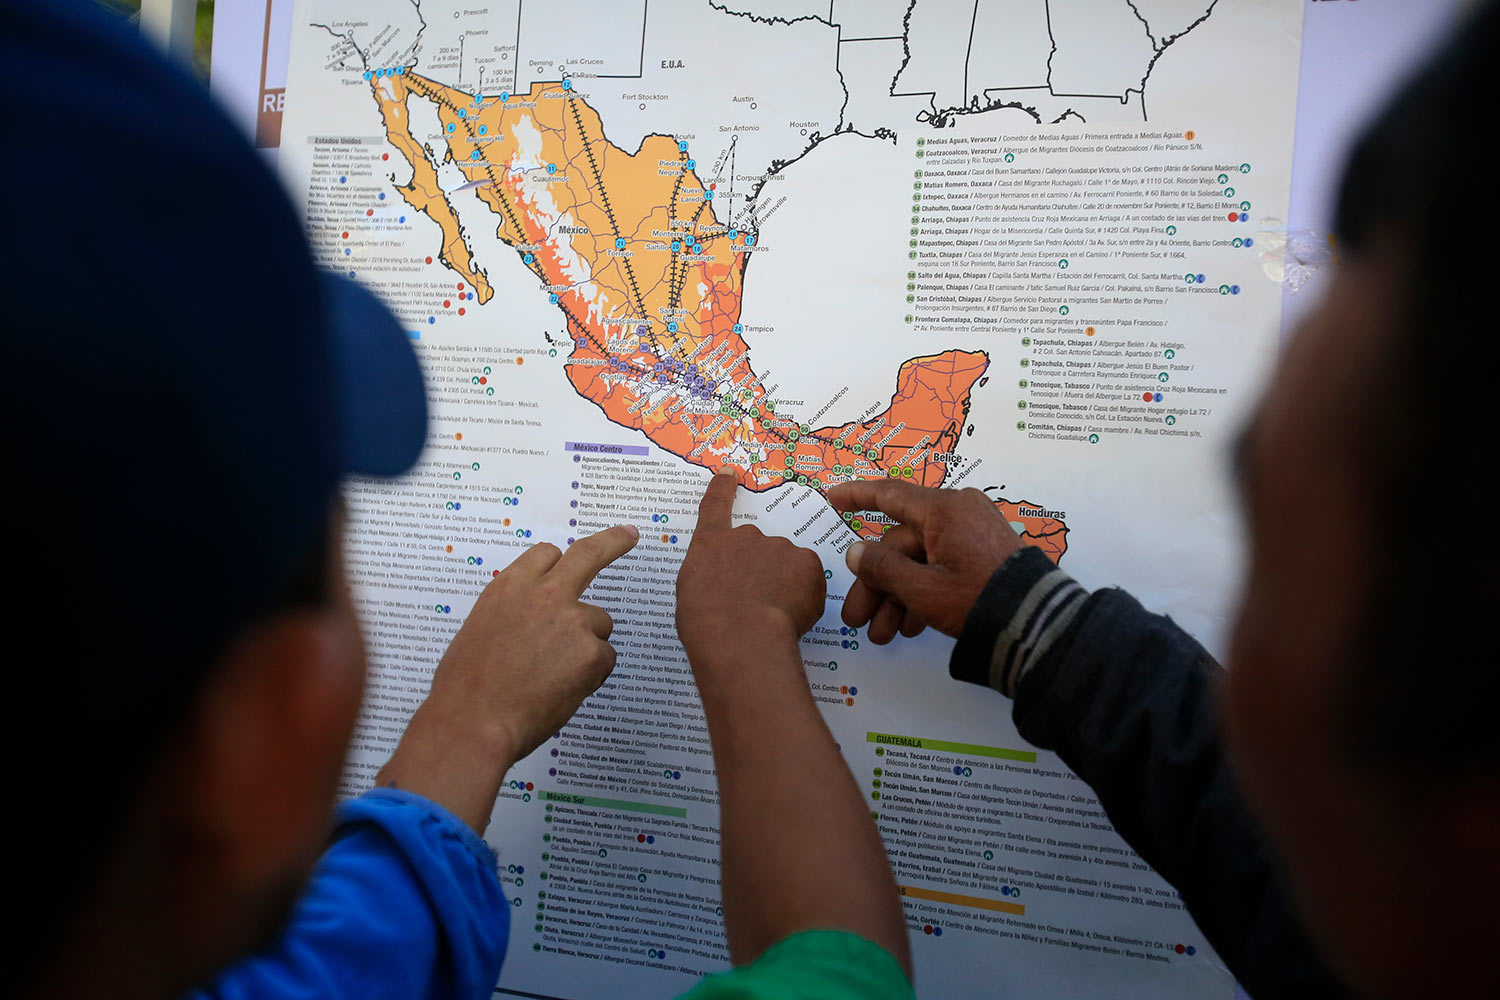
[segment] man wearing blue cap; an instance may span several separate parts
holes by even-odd
[[[12,685],[3,746],[12,833],[6,894],[18,922],[7,936],[6,975],[20,997],[285,998],[488,998],[503,960],[510,914],[482,833],[506,770],[562,725],[613,668],[609,615],[579,599],[596,573],[636,544],[635,528],[614,527],[561,551],[545,543],[528,550],[487,586],[437,668],[431,690],[372,790],[329,814],[364,685],[364,649],[341,569],[340,478],[399,475],[414,464],[427,437],[423,380],[411,345],[384,306],[352,282],[317,272],[295,213],[266,168],[196,85],[87,3],[10,0],[0,4],[0,60],[11,82],[3,139],[7,202],[3,266],[7,387],[2,395],[12,480],[6,499],[16,600],[7,618]],[[748,967],[708,981],[694,996],[909,997],[904,926],[884,852],[826,728],[809,729],[764,760],[746,753],[734,724],[790,709],[817,723],[806,687],[758,683],[752,643],[741,643],[711,706],[725,792],[727,897],[734,957]],[[796,638],[821,611],[823,579],[802,552],[793,587],[774,571],[745,576],[739,608],[795,657]],[[789,797],[776,794],[788,768],[824,776],[818,789]],[[765,865],[807,869],[795,890],[769,894]],[[831,835],[825,857],[795,848],[808,823]],[[743,833],[763,822],[774,830],[757,849]]]

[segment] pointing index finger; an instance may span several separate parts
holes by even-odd
[[[828,491],[827,500],[839,513],[858,510],[877,510],[903,523],[911,524],[920,529],[924,524],[937,490],[907,482],[886,479],[854,481],[839,484]]]
[[[571,592],[581,596],[599,572],[635,546],[639,538],[639,530],[633,526],[615,526],[578,540],[570,546],[548,573],[548,577],[554,577]]]
[[[729,471],[721,471],[712,478],[700,502],[697,532],[727,530],[732,527],[733,505],[738,484],[738,480],[734,473]]]

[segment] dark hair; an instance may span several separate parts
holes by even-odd
[[[1449,42],[1408,81],[1358,141],[1349,160],[1337,205],[1336,232],[1350,261],[1373,260],[1392,270],[1394,310],[1385,329],[1370,331],[1378,371],[1349,447],[1371,501],[1373,571],[1360,635],[1350,650],[1341,703],[1340,736],[1357,761],[1438,782],[1443,775],[1490,772],[1500,763],[1500,728],[1492,718],[1500,702],[1500,681],[1487,625],[1495,611],[1497,555],[1488,480],[1496,450],[1485,404],[1496,392],[1486,359],[1497,356],[1492,344],[1495,241],[1490,234],[1491,199],[1474,187],[1488,182],[1495,109],[1500,98],[1495,61],[1500,50],[1500,6],[1487,2],[1472,15]]]

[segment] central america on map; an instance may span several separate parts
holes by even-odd
[[[396,188],[407,203],[436,222],[442,234],[441,261],[469,283],[481,307],[495,295],[486,271],[474,257],[451,197],[469,191],[497,218],[496,236],[514,250],[564,316],[571,343],[565,371],[572,387],[616,424],[639,431],[663,449],[706,469],[732,468],[743,487],[758,493],[794,482],[822,492],[839,482],[882,477],[941,487],[947,479],[965,426],[972,390],[984,378],[990,359],[986,352],[954,350],[909,359],[899,366],[889,407],[867,420],[816,428],[778,410],[752,366],[741,317],[743,285],[758,234],[720,221],[714,207],[715,182],[702,180],[688,142],[653,133],[632,154],[608,141],[599,115],[569,80],[534,84],[526,94],[479,95],[447,86],[401,65],[365,71],[389,142],[410,163],[412,179]],[[1039,504],[999,499],[996,506],[1025,541],[1057,561],[1066,551],[1067,526]],[[416,135],[409,101],[431,102],[442,130],[440,154]],[[850,529],[865,538],[878,537],[886,526],[846,514]],[[456,166],[467,182],[446,192],[438,179],[440,165]]]

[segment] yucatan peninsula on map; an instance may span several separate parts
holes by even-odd
[[[398,189],[410,206],[432,218],[442,231],[441,261],[470,284],[481,307],[494,296],[484,269],[477,264],[438,172],[439,163],[453,163],[468,180],[464,185],[497,216],[497,237],[513,248],[564,316],[572,343],[565,373],[578,394],[598,406],[610,421],[641,432],[662,448],[706,469],[733,468],[746,489],[762,492],[794,482],[819,490],[854,479],[898,478],[933,487],[944,483],[969,410],[971,390],[989,365],[986,353],[952,350],[903,362],[888,409],[868,421],[813,429],[776,410],[751,364],[741,325],[742,284],[757,236],[718,221],[712,185],[701,182],[686,142],[650,134],[633,155],[607,140],[600,117],[569,82],[537,84],[528,92],[480,98],[399,67],[367,72],[388,139],[412,166],[411,181]],[[995,502],[1026,542],[1041,548],[1055,561],[1066,551],[1066,526],[1034,504],[1000,499]],[[433,103],[446,146],[441,158],[414,135],[408,103],[412,98]],[[886,526],[854,516],[848,526],[864,538],[878,537]]]

